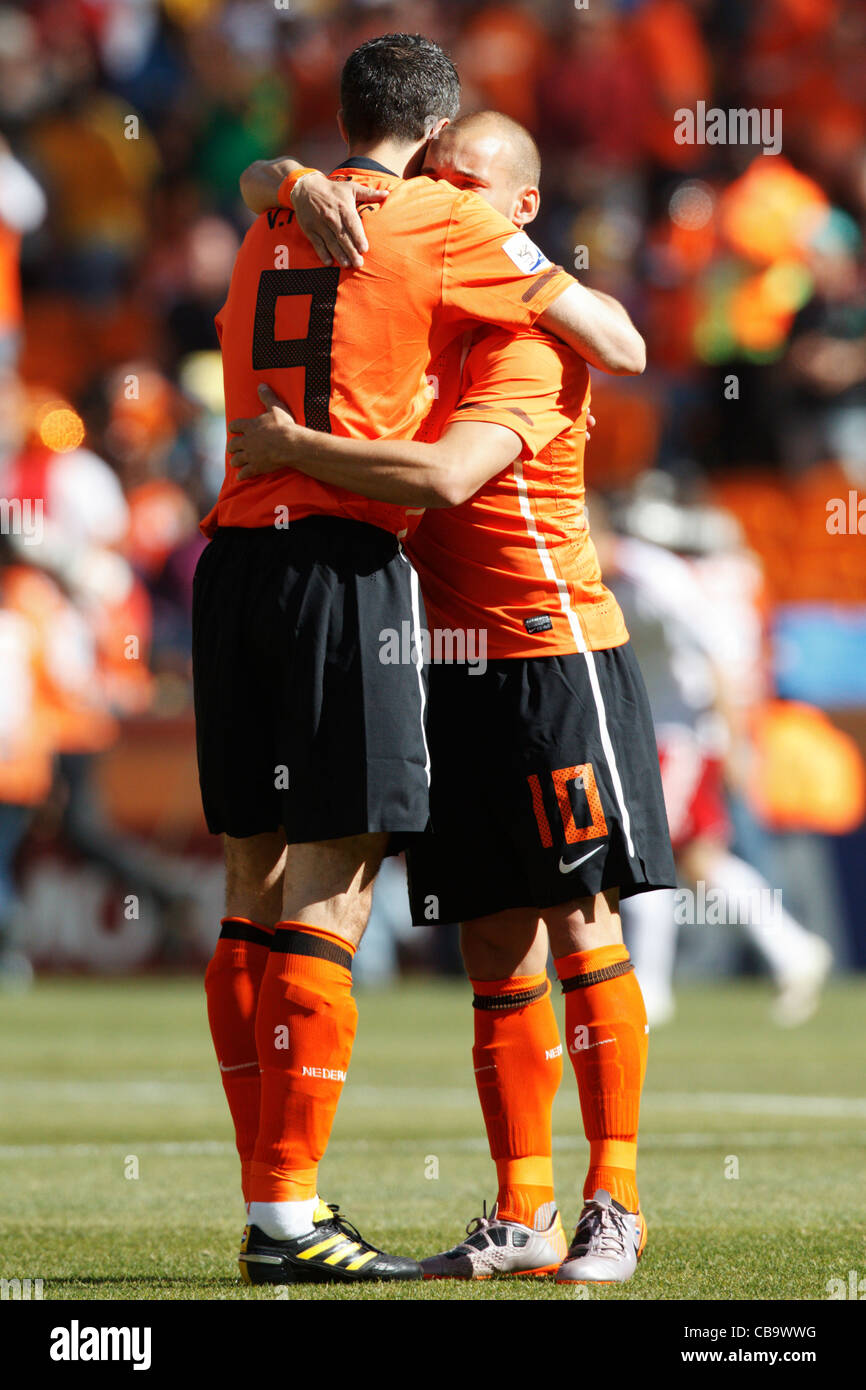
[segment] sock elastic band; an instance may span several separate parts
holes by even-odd
[[[273,938],[274,928],[265,925],[245,918],[237,917],[226,917],[221,920],[220,940],[244,941],[254,944],[269,947]]]
[[[473,1008],[481,1010],[514,1010],[536,1003],[550,992],[550,983],[546,971],[530,976],[512,976],[500,981],[487,981],[469,980],[473,988]]]
[[[325,930],[302,923],[291,921],[277,922],[270,948],[277,953],[312,957],[331,962],[351,971],[355,948],[349,941]]]

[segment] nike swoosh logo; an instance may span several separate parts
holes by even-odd
[[[603,846],[600,844],[583,856],[572,863],[567,864],[561,857],[559,863],[559,871],[564,874],[570,873],[588,859],[598,852]]]
[[[230,1072],[259,1066],[258,1061],[257,1060],[249,1062],[226,1067],[220,1060],[219,1065],[221,1072]]]

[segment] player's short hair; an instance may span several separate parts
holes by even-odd
[[[350,143],[391,137],[408,142],[424,139],[438,120],[455,118],[460,105],[460,81],[454,64],[437,44],[418,34],[386,34],[365,42],[349,56],[342,70],[340,91],[343,121]]]
[[[506,141],[510,151],[516,187],[539,186],[541,174],[541,158],[537,144],[528,130],[509,116],[494,110],[480,110],[463,115],[455,124],[462,132],[489,131]]]

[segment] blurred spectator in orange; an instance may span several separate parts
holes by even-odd
[[[643,152],[652,99],[650,79],[644,59],[631,39],[625,21],[606,7],[593,5],[563,18],[558,41],[541,71],[538,82],[538,131],[545,154],[545,176],[577,193],[582,183],[589,188],[623,170],[635,169]]]
[[[549,52],[549,40],[543,24],[532,5],[516,3],[485,5],[478,13],[470,16],[455,47],[454,58],[461,76],[464,110],[491,109],[502,111],[520,123],[533,128],[537,125],[536,99],[538,78]]]
[[[86,33],[74,29],[66,36],[68,44],[54,54],[54,74],[60,88],[55,106],[35,123],[28,144],[47,187],[51,209],[48,227],[53,252],[42,260],[45,280],[56,292],[75,295],[81,302],[101,306],[111,302],[124,286],[126,275],[143,248],[148,231],[147,196],[160,164],[157,148],[141,117],[119,98],[100,87],[95,53]]]
[[[25,167],[13,155],[6,141],[0,135],[0,369],[15,365],[19,353],[22,317],[20,278],[20,242],[23,235],[33,231],[42,223],[46,209],[46,200],[41,187]]]

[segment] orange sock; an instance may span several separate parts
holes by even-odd
[[[267,962],[273,929],[242,918],[223,918],[221,934],[205,975],[208,1017],[222,1082],[232,1118],[241,1165],[244,1200],[248,1201],[249,1166],[257,1137],[260,1103],[260,1082],[255,1036],[255,1022],[260,984]]]
[[[585,1134],[590,1143],[590,1164],[583,1191],[585,1201],[600,1187],[631,1212],[639,1209],[636,1176],[638,1118],[648,1047],[646,1015],[641,992],[625,945],[612,945],[556,958],[555,965],[566,998],[566,1035],[578,1086]]]
[[[550,996],[550,983],[545,971],[537,975],[511,978],[494,982],[473,980],[476,1042],[473,1051],[475,1078],[498,1179],[497,1216],[533,1227],[537,1215],[541,1226],[546,1226],[553,1215],[541,1209],[554,1203],[552,1156],[552,1104],[562,1076],[562,1049]]]
[[[349,1062],[357,1024],[357,1008],[351,995],[353,947],[339,936],[305,923],[284,921],[277,924],[261,988],[256,1023],[256,1041],[261,1073],[261,1103],[257,1141],[250,1169],[250,1201],[269,1202],[305,1200],[316,1196],[317,1168],[327,1144]]]

